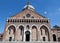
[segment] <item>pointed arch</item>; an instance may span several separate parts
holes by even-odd
[[[47,27],[43,25],[40,27],[41,33],[42,36],[44,30],[45,35],[47,35],[49,31]]]
[[[16,29],[16,25],[15,24],[11,24],[7,26],[5,30],[6,32],[10,26],[11,26],[15,27],[15,31]]]
[[[11,33],[15,34],[16,29],[15,26],[12,25],[8,27],[9,33],[10,34]]]
[[[14,25],[10,25],[8,28],[8,32],[10,36],[10,34],[14,35],[14,39],[13,40],[15,40],[15,37],[16,29]],[[12,41],[12,39],[9,38],[10,41]],[[11,36],[11,38],[12,38],[12,37]]]
[[[37,41],[38,39],[38,31],[36,26],[32,26],[32,41]]]
[[[49,31],[49,27],[45,25],[41,25],[40,27],[41,35],[46,35],[48,37],[48,41],[50,41]]]

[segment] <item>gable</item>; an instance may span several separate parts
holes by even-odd
[[[35,19],[45,18],[45,17],[39,14],[34,11],[32,11],[27,9],[19,13],[14,16],[10,17],[12,18],[21,19],[28,19],[37,18]]]

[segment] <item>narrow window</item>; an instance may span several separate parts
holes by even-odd
[[[22,36],[24,29],[24,28],[25,27],[21,26],[18,28],[22,31],[20,33]]]

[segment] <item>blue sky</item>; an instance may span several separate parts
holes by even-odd
[[[56,25],[60,26],[60,0],[30,0],[31,6],[32,4],[35,8],[36,12],[37,12],[42,15],[45,16],[50,19],[50,24],[52,28],[55,24]],[[27,4],[28,0],[0,0],[0,33],[3,33],[5,27],[6,21],[6,19],[13,15],[14,15],[22,10],[25,5]]]

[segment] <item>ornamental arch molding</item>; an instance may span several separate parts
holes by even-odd
[[[49,36],[50,31],[48,26],[44,24],[40,25],[40,27],[41,35],[45,34],[45,37],[47,34],[48,40],[49,42],[50,40],[50,34]],[[43,33],[43,31],[44,31],[44,32]]]
[[[25,28],[26,27],[22,24],[18,25],[16,28],[18,29],[16,29],[18,32],[19,27],[22,26]]]
[[[38,31],[38,25],[34,24],[31,26],[31,30],[34,25],[37,29]]]
[[[10,26],[11,26],[15,27],[15,31],[16,29],[16,25],[15,24],[11,24],[9,25],[8,25],[5,31],[7,31]]]
[[[47,27],[48,31],[49,29],[49,28],[46,24],[42,24],[41,26],[40,24],[40,28],[43,26]]]

